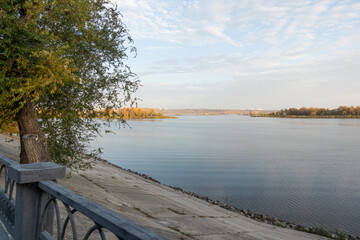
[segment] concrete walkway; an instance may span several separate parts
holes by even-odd
[[[238,214],[213,205],[199,199],[146,179],[137,175],[113,166],[105,162],[98,161],[94,168],[85,172],[73,173],[71,178],[60,180],[57,182],[93,200],[98,202],[143,225],[171,239],[233,239],[256,240],[293,240],[326,239],[326,238],[315,235],[278,227],[271,225],[258,222]],[[11,158],[16,158],[18,150],[17,141],[6,143],[6,141],[10,139],[0,135],[0,151]]]

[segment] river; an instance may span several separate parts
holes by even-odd
[[[322,226],[334,231],[339,230],[360,236],[360,119],[299,119],[255,118],[233,115],[224,116],[182,116],[177,119],[169,119],[150,121],[128,121],[131,127],[119,128],[114,125],[111,129],[117,134],[107,134],[97,139],[99,146],[103,147],[103,158],[119,166],[149,175],[163,183],[218,200],[238,207],[307,226]]]

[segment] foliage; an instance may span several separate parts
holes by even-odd
[[[72,168],[85,168],[89,165],[83,161],[84,156],[92,157],[98,155],[99,151],[88,151],[88,144],[97,133],[100,126],[93,119],[96,115],[96,109],[118,109],[127,103],[132,104],[137,100],[130,95],[137,90],[139,82],[136,76],[124,62],[127,58],[128,53],[136,50],[126,27],[121,20],[121,14],[115,5],[103,0],[1,0],[0,7],[0,123],[9,122],[16,120],[16,115],[22,108],[27,100],[32,102],[41,128],[46,135],[52,160]],[[104,117],[109,118],[110,114],[105,113]]]
[[[317,226],[309,228],[308,232],[311,233],[329,238],[330,239],[340,240],[355,239],[355,238],[349,235],[349,236],[345,233],[340,231],[336,231],[336,233],[333,233],[324,227],[320,226]]]
[[[336,231],[336,238],[334,239],[339,240],[346,240],[347,238],[347,234],[343,232],[339,231]]]
[[[107,112],[114,118],[125,119],[157,119],[172,118],[176,118],[171,116],[166,116],[162,113],[157,113],[155,109],[151,108],[136,108],[138,107],[130,108],[125,107],[117,110],[111,109]],[[106,116],[107,111],[102,110],[98,110],[98,118],[103,118],[105,114]]]
[[[329,238],[333,238],[333,237],[332,233],[327,230],[326,228],[320,226],[316,226],[312,228],[308,231],[311,233],[315,234]]]
[[[310,107],[310,108],[303,107],[299,109],[293,108],[285,109],[269,114],[266,116],[279,117],[321,117],[325,118],[330,117],[328,118],[340,117],[349,118],[360,117],[360,106],[355,107],[353,106],[349,107],[345,106],[341,106],[335,109],[321,108],[314,108]]]
[[[0,127],[0,132],[3,133],[9,134],[11,136],[13,134],[17,134],[19,133],[18,128],[18,124],[15,122],[11,122],[9,123],[3,123]]]

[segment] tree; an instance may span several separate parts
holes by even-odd
[[[115,109],[137,100],[131,96],[138,88],[139,82],[136,76],[124,62],[127,58],[127,54],[136,50],[126,27],[121,20],[121,15],[116,5],[104,0],[1,0],[0,7],[0,124],[14,121],[18,122],[21,141],[21,150],[20,159],[21,163],[26,163],[51,160],[72,168],[85,168],[89,164],[82,159],[97,156],[99,149],[89,150],[88,145],[94,136],[99,133],[100,123],[94,120],[97,109]],[[109,119],[114,112],[105,111],[105,116]]]
[[[9,123],[3,123],[0,127],[0,132],[3,133],[9,134],[11,136],[18,133],[18,126],[16,122],[13,122]]]

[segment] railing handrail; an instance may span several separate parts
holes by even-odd
[[[0,163],[2,164],[0,168],[0,176],[4,176],[4,188],[0,188],[0,203],[2,204],[0,212],[0,219],[8,232],[12,235],[14,235],[14,221],[15,215],[14,217],[15,202],[13,198],[14,182],[8,175],[8,167],[12,165],[19,165],[20,163],[13,160],[7,157],[0,153]]]
[[[6,166],[9,167],[7,166],[14,165],[19,165],[20,163],[11,159],[0,153],[0,163],[1,163]]]
[[[107,229],[120,239],[139,240],[165,240],[168,239],[137,223],[81,195],[76,193],[53,181],[51,181],[65,176],[65,167],[50,162],[44,163],[22,164],[10,159],[0,153],[0,164],[1,162],[0,174],[5,175],[5,186],[3,190],[0,186],[0,219],[4,224],[8,231],[16,240],[35,239],[52,239],[54,212],[55,209],[58,230],[56,234],[64,234],[67,225],[70,220],[73,233],[75,240],[77,235],[73,215],[75,212],[79,212],[87,217],[94,222],[94,226],[90,227],[84,238],[87,239],[94,230],[98,230],[102,240],[106,238],[102,229]],[[60,227],[60,216],[57,200],[63,203],[67,212],[67,219],[63,224],[63,231]],[[16,199],[12,198],[13,190],[16,182]]]
[[[112,232],[117,236],[123,239],[136,240],[163,240],[168,239],[148,229],[141,225],[136,223],[117,213],[85,197],[68,189],[61,185],[53,181],[40,181],[38,185],[40,189],[48,193],[52,196],[66,204],[72,207],[83,214],[88,217],[100,226],[105,228]]]

